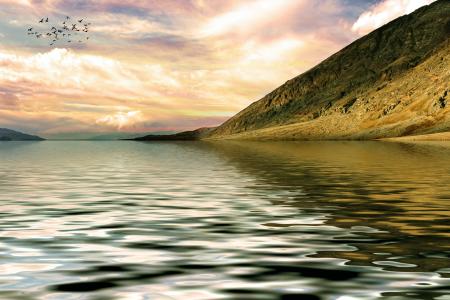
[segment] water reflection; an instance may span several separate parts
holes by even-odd
[[[335,299],[343,295],[359,299],[390,298],[437,299],[449,293],[449,219],[450,145],[445,143],[427,144],[403,144],[374,142],[214,143],[45,142],[23,147],[0,146],[0,200],[3,208],[0,214],[0,298],[16,299]]]

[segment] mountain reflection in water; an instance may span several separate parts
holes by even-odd
[[[450,142],[410,144],[379,142],[191,142],[169,143],[99,142],[51,142],[29,143],[0,143],[0,299],[335,299],[346,295],[354,299],[443,299],[450,293],[449,224]]]

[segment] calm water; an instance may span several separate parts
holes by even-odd
[[[89,299],[98,300],[121,299],[275,299],[450,299],[450,212],[450,143],[404,144],[376,142],[227,143],[47,142],[2,142],[0,149],[0,299]]]

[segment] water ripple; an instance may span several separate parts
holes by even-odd
[[[202,143],[60,142],[24,143],[0,143],[0,299],[93,299],[358,299],[440,299],[450,293],[449,221],[450,143],[408,145],[376,142]]]

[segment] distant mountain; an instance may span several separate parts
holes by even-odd
[[[410,14],[399,18],[359,39],[310,70],[290,80],[260,100],[254,103],[211,132],[207,137],[214,139],[369,139],[441,132],[450,131],[450,0],[439,0]]]
[[[71,133],[62,133],[49,135],[48,138],[52,140],[89,140],[96,141],[94,140],[102,141],[113,140],[128,139],[132,139],[143,135],[143,133],[123,132],[113,132],[99,133],[77,132]],[[173,134],[173,131],[165,131],[163,132],[156,132],[153,134]]]
[[[89,136],[85,138],[86,140],[99,141],[116,140],[133,138],[138,137],[142,135],[142,133],[106,133],[104,134],[98,134]]]
[[[205,127],[206,128],[201,128],[196,130],[190,131],[186,131],[174,134],[164,135],[154,135],[156,134],[148,135],[143,137],[139,137],[132,140],[141,141],[175,141],[196,140],[200,140],[205,137],[209,135],[215,128],[211,128]]]
[[[44,140],[44,139],[38,136],[30,135],[26,134],[16,131],[4,128],[0,128],[0,141],[40,141]]]

